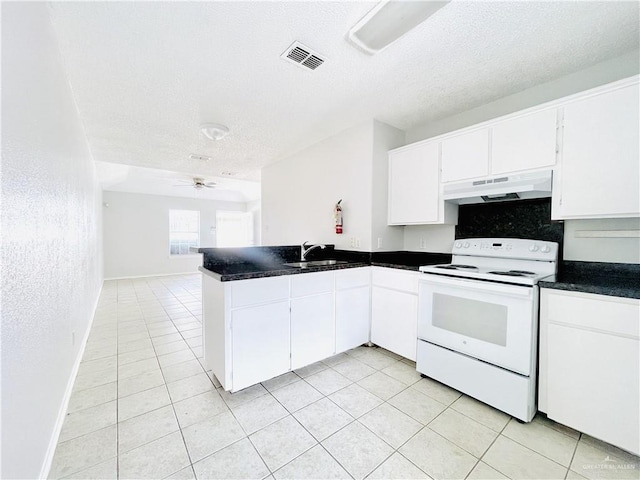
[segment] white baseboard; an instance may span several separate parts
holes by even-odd
[[[39,477],[41,479],[48,479],[53,459],[67,411],[75,381],[91,330],[104,284],[103,280],[94,303],[93,312],[90,319],[88,327],[85,334],[76,359],[64,394],[63,399],[49,444]]]
[[[173,273],[153,274],[145,275],[129,276],[115,277],[105,278],[104,281],[134,279],[152,277],[160,277],[180,275],[194,274],[201,273],[197,271],[189,271],[187,272],[177,272]]]

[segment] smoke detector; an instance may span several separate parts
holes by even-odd
[[[230,132],[227,126],[216,124],[208,123],[200,126],[200,133],[210,140],[215,141],[219,140],[226,136]]]
[[[315,70],[326,61],[319,54],[303,44],[297,41],[296,41],[291,45],[281,54],[281,58],[296,65],[311,70]]]

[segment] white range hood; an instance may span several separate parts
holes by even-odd
[[[538,172],[508,175],[494,177],[487,179],[447,184],[443,185],[443,200],[462,205],[480,203],[550,197],[552,185],[552,170]]]

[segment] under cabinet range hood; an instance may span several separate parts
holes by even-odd
[[[538,172],[498,176],[486,179],[448,184],[443,185],[443,200],[462,205],[469,204],[550,197],[552,185],[552,170]]]

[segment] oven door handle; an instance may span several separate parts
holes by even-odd
[[[459,288],[469,291],[479,291],[494,294],[498,294],[521,298],[532,298],[534,289],[530,286],[524,286],[508,285],[494,282],[478,281],[433,275],[425,274],[426,278],[420,279],[419,283],[424,286],[433,285],[439,285]]]

